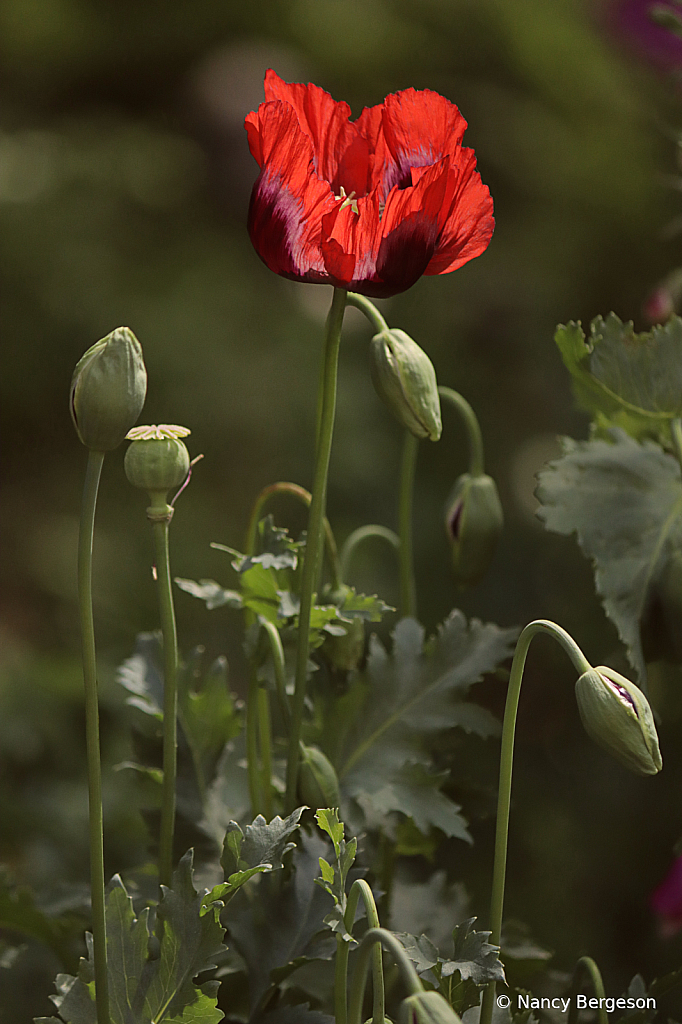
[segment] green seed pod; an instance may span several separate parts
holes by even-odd
[[[76,366],[71,383],[70,400],[71,415],[80,440],[91,450],[103,452],[115,449],[124,439],[141,412],[146,397],[147,375],[140,343],[128,327],[120,327],[87,350]]]
[[[496,485],[492,478],[484,474],[474,476],[466,472],[458,478],[447,502],[445,519],[446,531],[451,544],[454,570],[458,581],[463,585],[471,585],[478,582],[485,574],[491,562],[503,525],[503,513]]]
[[[433,990],[419,992],[411,995],[403,1000],[400,1005],[398,1017],[398,1024],[461,1024],[461,1019],[442,995],[438,992]]]
[[[650,706],[645,696],[637,686],[610,668],[600,666],[582,674],[576,684],[576,695],[581,719],[589,736],[628,768],[639,774],[652,775],[661,770],[662,763],[657,734]]]
[[[165,503],[165,498],[169,490],[179,487],[187,477],[190,464],[190,458],[186,445],[178,438],[189,435],[190,431],[186,428],[173,425],[161,425],[149,427],[138,427],[129,432],[128,437],[132,442],[125,455],[124,467],[128,480],[132,485],[147,491],[152,499],[152,504]]]
[[[376,391],[398,420],[418,438],[427,438],[436,441],[441,437],[442,428],[440,402],[435,371],[430,359],[417,343],[402,330],[390,329],[377,334],[372,340],[370,347],[370,365],[372,380]]]
[[[298,789],[300,801],[314,810],[321,808],[331,808],[340,806],[340,794],[338,778],[332,764],[319,748],[301,744],[301,752],[299,768]]]

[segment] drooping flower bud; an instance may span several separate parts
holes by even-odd
[[[447,1001],[439,992],[431,990],[415,993],[404,999],[399,1006],[398,1024],[461,1024],[461,1019]]]
[[[376,335],[372,340],[370,348],[370,365],[372,380],[376,391],[399,421],[419,439],[428,438],[434,441],[439,440],[442,430],[440,404],[435,371],[430,359],[414,340],[400,329],[388,329]]]
[[[485,575],[493,556],[503,525],[503,513],[495,481],[485,474],[475,475],[465,473],[458,478],[446,504],[445,526],[451,545],[455,576],[461,584],[471,585],[477,582]]]
[[[146,397],[147,375],[140,343],[128,327],[120,327],[87,350],[77,364],[72,378],[70,396],[71,415],[80,440],[91,450],[104,452],[113,450],[121,443],[141,412]]]
[[[340,794],[338,777],[331,763],[318,747],[301,745],[301,753],[299,766],[298,785],[299,799],[309,807],[315,810],[321,808],[331,808],[340,806]]]
[[[662,763],[657,734],[650,706],[645,696],[637,686],[610,668],[600,666],[582,674],[576,684],[576,695],[581,719],[589,736],[624,765],[638,774],[653,775],[662,769]]]
[[[152,506],[165,506],[168,492],[180,486],[186,478],[190,465],[189,453],[181,438],[190,434],[190,430],[180,426],[164,424],[160,425],[137,427],[130,431],[127,436],[132,442],[125,455],[124,465],[127,478],[132,485],[147,491],[150,496]]]

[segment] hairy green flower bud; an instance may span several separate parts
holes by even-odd
[[[372,340],[370,348],[370,366],[373,383],[380,398],[385,402],[401,424],[408,428],[418,439],[428,438],[436,442],[440,438],[442,430],[440,404],[435,371],[430,359],[417,343],[402,330],[390,329],[377,334]]]
[[[473,476],[466,472],[458,478],[446,504],[445,526],[451,545],[455,575],[461,584],[471,585],[479,581],[485,574],[491,562],[503,525],[503,513],[494,479],[484,474]]]
[[[186,478],[190,465],[190,458],[186,445],[178,438],[189,435],[190,431],[186,428],[173,425],[148,426],[132,429],[127,436],[132,442],[126,453],[124,464],[127,477],[131,484],[149,492],[153,504],[164,503],[169,490],[179,487]]]
[[[398,1019],[398,1024],[461,1024],[461,1019],[442,995],[436,991],[423,991],[411,995],[403,1000],[400,1005]]]
[[[319,748],[301,744],[301,752],[298,783],[299,799],[309,807],[315,810],[321,808],[331,808],[340,806],[340,794],[338,778],[332,764]]]
[[[662,769],[662,763],[657,734],[650,706],[645,696],[637,686],[610,668],[600,666],[582,674],[576,684],[576,696],[581,718],[588,735],[624,765],[638,774],[653,775]]]
[[[91,450],[103,452],[115,449],[124,439],[141,412],[146,397],[147,375],[140,343],[128,327],[120,327],[87,350],[76,366],[71,383],[70,399],[71,415],[80,440]]]

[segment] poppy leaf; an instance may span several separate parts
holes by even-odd
[[[133,1019],[141,1024],[172,1024],[191,1019],[206,1024],[217,1024],[225,1016],[216,1006],[217,981],[195,985],[193,979],[199,974],[216,966],[216,959],[226,950],[222,942],[224,931],[219,922],[220,903],[205,904],[201,893],[195,892],[192,881],[192,851],[182,858],[174,874],[172,887],[164,890],[154,923],[147,907],[136,917],[131,899],[119,877],[115,876],[107,888],[106,901],[107,951],[111,1023],[126,1024]],[[59,975],[56,982],[58,993],[53,999],[62,1024],[96,1024],[97,1016],[94,998],[94,968],[92,942],[89,936],[88,959],[82,959],[77,977]]]
[[[557,327],[555,339],[567,368],[571,374],[579,401],[599,422],[622,427],[635,437],[651,436],[665,440],[669,435],[670,420],[682,414],[682,319],[675,315],[664,325],[655,327],[649,332],[636,334],[631,323],[623,323],[613,312],[605,318],[597,317],[592,321],[588,338],[578,322]]]
[[[540,474],[537,495],[541,505],[538,514],[548,530],[562,534],[576,533],[580,547],[593,562],[596,587],[606,613],[616,627],[630,662],[642,683],[646,680],[645,654],[642,631],[649,603],[656,596],[658,580],[663,580],[682,544],[682,486],[679,463],[652,441],[637,442],[621,430],[614,428],[608,432],[608,440],[597,439],[584,442],[563,438],[563,457],[549,464]]]

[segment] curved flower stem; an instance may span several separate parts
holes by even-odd
[[[439,395],[457,410],[465,426],[469,443],[469,471],[472,476],[481,476],[484,472],[484,453],[482,435],[478,420],[472,407],[466,399],[459,393],[450,388],[443,386],[438,386]]]
[[[104,453],[90,450],[88,457],[83,495],[78,547],[78,584],[85,704],[89,807],[89,832],[91,891],[97,1020],[98,1024],[110,1024],[109,1008],[105,911],[102,797],[96,659],[92,602],[92,559],[96,502],[104,457]]]
[[[581,972],[586,974],[592,985],[595,995],[600,1001],[598,1012],[599,1024],[608,1024],[608,1013],[602,1001],[605,997],[605,991],[601,973],[595,961],[590,956],[583,956],[577,962],[573,975],[570,992],[570,1001],[568,1015],[568,1024],[577,1024],[578,1018],[577,997]]]
[[[321,558],[321,544],[324,522],[327,482],[335,416],[338,361],[342,325],[347,293],[344,289],[335,288],[331,308],[327,318],[320,426],[316,448],[315,467],[305,553],[302,571],[295,684],[286,777],[286,805],[289,812],[295,808],[299,758],[299,746],[305,698],[309,649],[309,632],[314,589],[318,575],[318,569]]]
[[[157,512],[152,505],[147,514],[152,522],[154,535],[160,618],[163,637],[164,682],[163,733],[163,784],[161,814],[159,857],[159,883],[170,888],[172,879],[173,859],[173,844],[176,804],[177,748],[177,672],[178,668],[177,633],[172,592],[169,551],[169,529],[172,510],[162,518],[163,510]]]
[[[500,942],[504,897],[515,732],[515,727],[524,667],[530,643],[537,633],[545,633],[559,642],[571,659],[579,675],[590,670],[591,666],[576,643],[568,633],[553,622],[546,620],[535,620],[526,626],[520,634],[513,658],[503,720],[493,875],[490,919],[492,944],[499,946]],[[495,995],[495,981],[489,983],[484,993],[480,1020],[480,1024],[491,1024]]]
[[[411,995],[418,994],[424,990],[419,978],[401,943],[391,932],[379,927],[371,927],[365,934],[359,946],[351,988],[348,1024],[362,1024],[362,1007],[369,962],[375,945],[381,945],[391,953],[399,970],[405,985]]]
[[[400,539],[395,532],[383,526],[376,524],[369,524],[355,529],[348,537],[341,548],[340,563],[342,580],[346,580],[351,560],[358,546],[369,538],[376,537],[385,540],[398,552],[400,548]]]
[[[347,305],[353,306],[364,313],[377,333],[388,330],[388,324],[374,304],[367,298],[363,295],[357,293],[347,292]]]
[[[399,505],[398,514],[399,524],[400,606],[399,613],[401,618],[409,616],[416,617],[416,591],[413,558],[412,519],[414,484],[419,441],[409,430],[405,430],[404,437],[400,476]]]
[[[312,497],[309,491],[294,483],[280,481],[267,486],[260,492],[253,506],[245,540],[245,552],[248,556],[254,553],[257,527],[263,508],[272,497],[278,494],[288,494],[296,498],[309,508]],[[332,589],[337,589],[341,584],[341,571],[335,538],[328,520],[325,515],[324,520],[324,529],[325,543],[331,578]]]
[[[279,632],[274,624],[265,620],[262,624],[270,644],[276,688],[281,711],[286,727],[290,729],[290,719],[291,715],[288,698],[286,691],[286,678],[284,653]]]
[[[356,879],[351,887],[344,916],[344,924],[347,932],[352,934],[359,897],[363,898],[369,928],[380,928],[379,916],[371,889],[365,880]],[[350,944],[338,935],[337,942],[335,981],[335,1010],[336,1024],[347,1024],[347,979],[349,950]],[[373,1024],[383,1024],[385,1017],[385,997],[383,967],[380,943],[374,943],[372,951],[373,997]]]

